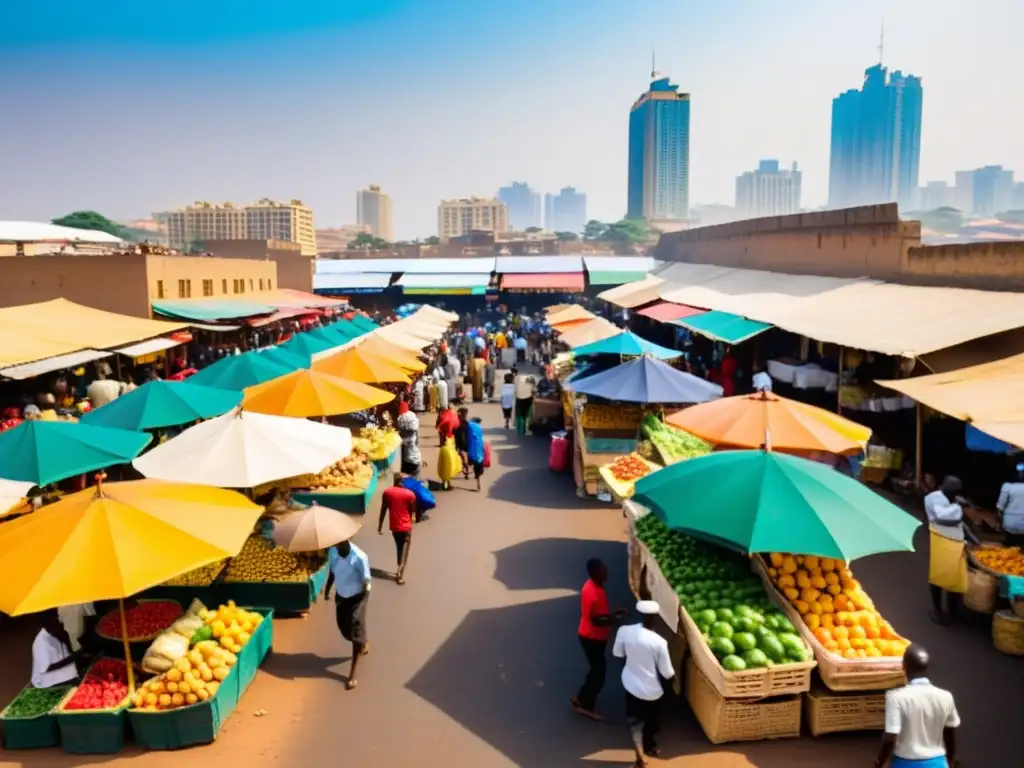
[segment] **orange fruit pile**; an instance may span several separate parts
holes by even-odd
[[[973,557],[980,563],[993,570],[1007,575],[1024,576],[1024,555],[1019,547],[983,547],[973,550]]]

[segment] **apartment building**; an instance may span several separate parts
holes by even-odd
[[[446,243],[452,238],[468,234],[473,231],[500,233],[509,231],[508,206],[496,198],[473,197],[458,199],[442,200],[438,208],[438,236],[442,243]]]
[[[214,204],[200,200],[193,205],[166,213],[169,245],[173,248],[184,249],[195,243],[211,240],[276,240],[297,243],[303,256],[315,257],[316,253],[316,241],[312,210],[297,199],[282,203],[265,198],[250,206],[237,206],[232,203]]]

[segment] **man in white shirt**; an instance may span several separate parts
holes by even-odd
[[[755,372],[752,378],[752,387],[754,392],[772,392],[773,382],[771,376],[765,372],[760,364],[755,364]]]
[[[911,644],[904,654],[903,665],[908,681],[908,685],[887,691],[885,709],[885,734],[875,765],[879,768],[889,765],[893,768],[951,768],[957,766],[955,729],[961,724],[951,692],[933,686],[927,676],[929,657],[927,652],[921,645]]]
[[[344,541],[329,549],[328,564],[329,570],[324,593],[324,600],[330,599],[332,585],[336,590],[336,621],[343,638],[352,643],[352,654],[350,671],[346,687],[349,691],[357,686],[356,670],[360,658],[370,652],[366,624],[366,615],[372,578],[368,558],[364,552],[349,541]]]
[[[1024,463],[1018,463],[1015,468],[1015,476],[1013,480],[1002,485],[996,506],[1001,515],[1001,524],[1005,532],[1011,535],[1014,540],[1008,543],[1024,544]]]
[[[625,659],[621,680],[626,693],[626,713],[636,754],[635,768],[644,768],[647,764],[644,755],[657,756],[659,752],[655,738],[659,728],[660,704],[664,694],[663,681],[672,679],[675,673],[669,654],[667,641],[653,629],[660,610],[657,602],[650,600],[642,600],[637,603],[637,611],[642,615],[642,623],[623,626],[617,632],[613,647],[613,656]]]
[[[75,680],[79,675],[75,664],[76,656],[72,653],[70,640],[60,621],[57,611],[51,610],[44,613],[42,619],[42,626],[32,644],[32,662],[31,683],[34,688],[48,688]]]

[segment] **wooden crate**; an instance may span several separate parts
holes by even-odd
[[[818,671],[824,684],[833,691],[879,691],[904,685],[906,681],[901,658],[878,658],[851,660],[840,657],[826,650],[807,627],[799,614],[786,597],[778,589],[767,573],[767,567],[759,555],[751,558],[753,569],[761,578],[769,595],[790,620],[813,651],[818,664]]]
[[[816,684],[804,697],[806,720],[811,734],[815,736],[838,732],[872,730],[878,731],[884,729],[885,705],[885,691],[836,693]]]
[[[686,694],[688,702],[707,737],[714,745],[728,742],[761,740],[799,737],[801,725],[801,696],[793,695],[756,700],[739,700],[723,698],[715,687],[694,663],[692,655],[686,662]]]
[[[683,606],[679,606],[680,625],[684,630],[691,652],[691,659],[720,696],[728,699],[747,698],[761,698],[802,693],[810,689],[812,671],[816,666],[815,660],[782,664],[767,668],[750,669],[739,671],[728,671],[723,668],[704,640],[700,631]]]

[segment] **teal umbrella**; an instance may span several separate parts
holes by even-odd
[[[128,462],[135,458],[152,439],[150,434],[64,421],[46,421],[32,420],[0,433],[0,473],[5,479],[29,482],[42,486],[88,472]]]
[[[271,362],[281,367],[285,368],[287,373],[303,368],[308,367],[311,363],[311,355],[292,349],[286,349],[281,346],[275,346],[251,353],[258,355]]]
[[[639,356],[647,354],[661,360],[668,360],[680,357],[682,352],[655,344],[629,331],[625,331],[616,335],[584,345],[573,350],[574,357],[579,357],[588,355],[609,354],[624,356]]]
[[[379,325],[371,320],[366,316],[357,314],[352,317],[350,322],[351,322],[364,333],[373,331],[380,327]]]
[[[361,327],[351,320],[341,319],[326,327],[333,330],[335,329],[340,333],[342,333],[352,338],[357,338],[364,335],[372,330]]]
[[[920,522],[867,487],[825,465],[793,456],[765,451],[738,450],[718,452],[667,467],[637,481],[633,500],[652,509],[669,527],[728,544],[748,553],[784,552],[852,560],[872,554],[895,551],[913,551],[913,536]]]
[[[309,358],[318,353],[332,348],[339,345],[320,336],[314,336],[308,332],[300,332],[293,335],[288,341],[281,345],[281,348],[305,358]]]
[[[240,392],[246,388],[282,376],[302,366],[301,362],[291,367],[254,351],[250,351],[239,355],[230,355],[201,370],[188,379],[188,383],[196,385]]]
[[[343,332],[341,329],[337,329],[332,326],[323,326],[307,332],[305,335],[316,341],[323,341],[331,345],[329,348],[340,346],[347,343],[352,340],[352,336]]]
[[[193,383],[191,379],[187,381],[151,381],[101,407],[84,414],[80,421],[95,426],[140,431],[181,425],[221,415],[238,405],[242,397],[242,392]]]

